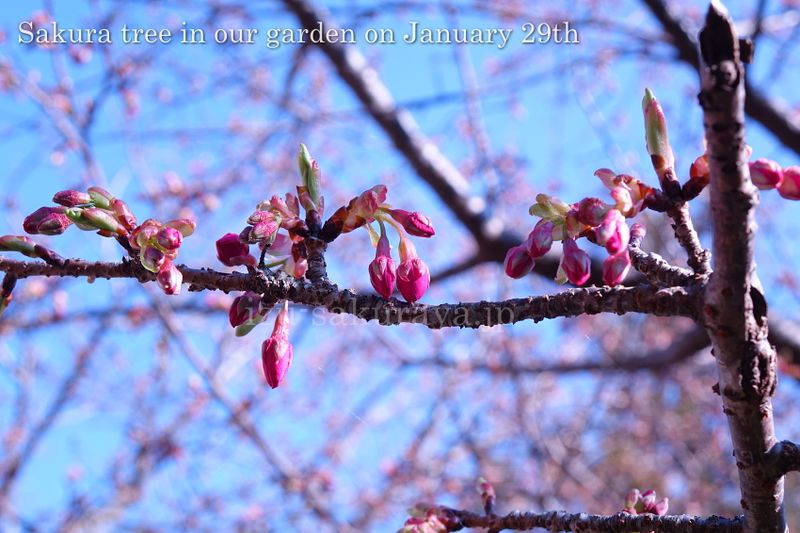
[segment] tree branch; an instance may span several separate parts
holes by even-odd
[[[776,442],[771,401],[776,383],[776,354],[768,341],[767,306],[755,273],[754,251],[755,215],[758,194],[749,177],[744,136],[744,67],[740,59],[739,42],[732,21],[722,6],[712,0],[700,38],[703,63],[700,102],[704,112],[704,122],[711,176],[710,197],[714,242],[715,270],[709,279],[703,311],[703,320],[712,341],[719,371],[719,389],[728,421],[739,473],[746,532],[784,533],[786,525],[783,509],[783,481],[773,477],[765,455]]]
[[[286,299],[298,304],[324,308],[333,313],[348,314],[368,321],[376,320],[383,325],[394,325],[402,323],[419,323],[433,329],[448,327],[473,328],[514,323],[524,320],[540,321],[549,318],[577,316],[585,314],[638,312],[661,316],[686,316],[697,319],[700,289],[676,287],[667,288],[645,287],[596,287],[569,289],[558,294],[512,299],[495,302],[482,302],[429,305],[405,303],[393,298],[389,300],[373,295],[360,295],[347,289],[341,290],[334,284],[323,280],[316,283],[292,278],[282,273],[268,277],[261,272],[245,273],[224,273],[205,268],[197,269],[179,265],[184,281],[190,285],[189,290],[254,291],[276,301]],[[68,276],[93,278],[132,278],[142,282],[151,281],[156,276],[134,262],[108,263],[67,260],[62,267],[0,258],[0,271],[10,272],[19,278],[35,276]]]
[[[785,440],[775,444],[769,452],[767,458],[772,468],[773,478],[778,479],[790,472],[796,471],[800,471],[800,445],[790,441]]]
[[[486,528],[491,531],[512,530],[528,530],[536,528],[546,529],[552,532],[592,531],[598,533],[634,532],[655,530],[664,533],[706,532],[711,533],[735,533],[743,530],[741,517],[730,519],[716,516],[702,517],[683,515],[660,516],[652,514],[634,515],[623,513],[608,516],[556,511],[538,513],[524,512],[513,512],[504,516],[484,515],[442,507],[438,507],[437,514],[446,518],[450,526],[448,531],[457,531],[463,528]]]

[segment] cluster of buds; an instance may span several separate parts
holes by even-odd
[[[661,516],[666,515],[669,505],[668,498],[665,497],[660,500],[656,501],[657,497],[655,490],[648,490],[642,494],[638,489],[632,489],[626,494],[624,506],[621,512],[634,515],[649,514],[653,514]]]
[[[156,273],[156,279],[159,285],[167,295],[179,294],[182,281],[182,274],[174,264],[174,260],[182,243],[183,238],[191,235],[195,229],[195,223],[188,219],[177,219],[162,224],[154,219],[147,219],[133,230],[128,238],[129,244],[133,249],[138,251],[138,257],[143,267],[149,271]]]
[[[777,163],[769,159],[761,158],[749,163],[750,176],[753,183],[758,189],[763,190],[777,189],[779,194],[784,198],[791,200],[800,200],[800,166],[792,166],[783,168]]]
[[[58,235],[62,233],[73,223],[80,229],[87,231],[95,231],[102,236],[111,237],[127,237],[136,226],[136,220],[125,202],[112,196],[108,191],[99,187],[91,187],[85,192],[70,190],[60,191],[54,195],[53,200],[59,207],[41,207],[25,218],[23,222],[23,229],[30,234]]]
[[[518,279],[528,274],[535,265],[535,260],[548,252],[554,241],[561,241],[563,251],[556,279],[560,283],[570,282],[579,286],[584,284],[590,277],[591,262],[588,254],[578,246],[577,240],[582,237],[606,249],[608,256],[603,264],[603,279],[607,285],[616,285],[623,281],[632,263],[627,248],[631,232],[625,219],[639,214],[651,189],[636,178],[601,168],[595,173],[610,190],[615,203],[610,205],[595,197],[588,197],[575,204],[568,204],[557,198],[544,194],[539,194],[528,212],[540,218],[524,242],[508,250],[504,264],[505,273],[512,278]]]
[[[422,504],[418,504],[407,510],[410,516],[398,531],[398,533],[444,533],[461,529],[458,519],[444,507],[436,505]]]
[[[384,210],[379,209],[373,215],[379,224],[380,234],[377,241],[375,257],[369,266],[370,281],[374,289],[386,299],[390,298],[396,287],[407,302],[412,303],[420,299],[430,286],[430,272],[424,261],[417,255],[416,248],[406,234],[430,238],[435,232],[428,219],[419,213],[388,209]],[[400,264],[396,268],[390,252],[391,249],[386,231],[386,221],[397,231],[400,240],[399,247]]]
[[[54,194],[53,201],[59,206],[53,207],[41,207],[25,218],[23,225],[24,230],[31,234],[57,235],[63,233],[72,223],[81,230],[94,231],[103,236],[123,239],[128,248],[138,252],[139,261],[145,269],[156,274],[156,280],[164,292],[170,295],[179,293],[183,275],[174,264],[182,239],[194,233],[195,223],[188,219],[176,219],[163,224],[150,218],[140,225],[126,203],[101,187],[90,187],[87,191],[65,190]],[[36,247],[30,243],[20,241],[15,244],[22,253],[47,260]]]

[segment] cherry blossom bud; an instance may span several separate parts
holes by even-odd
[[[250,265],[255,265],[255,258],[249,254],[249,245],[240,240],[240,236],[234,233],[227,233],[216,241],[217,256],[220,261],[227,266]]]
[[[127,235],[127,231],[108,210],[95,207],[80,210],[79,220],[99,230],[105,231],[122,235]],[[72,218],[71,214],[74,209],[69,209],[66,214]]]
[[[401,262],[397,270],[397,288],[407,302],[413,303],[422,297],[430,285],[430,274],[427,265],[418,257],[414,246],[409,239],[402,237],[400,242],[399,249]]]
[[[374,218],[376,212],[380,206],[386,201],[387,188],[384,184],[379,184],[369,189],[350,201],[347,206],[339,209],[326,224],[331,223],[336,226],[341,226],[340,233],[347,233],[362,226]]]
[[[284,380],[292,361],[293,355],[293,348],[288,338],[290,325],[288,309],[288,301],[286,301],[283,308],[276,319],[273,330],[272,335],[262,343],[262,365],[265,378],[270,387],[274,389],[278,387]]]
[[[436,233],[429,219],[419,212],[411,212],[400,209],[392,209],[387,211],[392,218],[402,225],[406,232],[410,235],[427,238],[431,237]]]
[[[165,226],[177,229],[181,234],[184,238],[189,236],[193,234],[196,228],[196,223],[190,219],[183,218],[169,221],[164,224]]]
[[[495,491],[492,485],[483,477],[479,477],[478,480],[476,489],[480,496],[482,501],[484,510],[487,515],[492,513],[496,497]]]
[[[776,188],[781,184],[783,177],[781,168],[775,161],[763,158],[757,160],[749,163],[749,167],[751,179],[754,185],[761,190],[767,190]]]
[[[280,227],[280,220],[274,216],[272,216],[257,223],[253,226],[249,236],[249,242],[266,240],[266,241],[271,243],[275,238]]]
[[[111,208],[118,221],[128,230],[131,231],[138,225],[135,217],[126,203],[118,198],[111,201]]]
[[[617,254],[610,256],[604,260],[602,270],[604,283],[611,286],[617,285],[623,282],[632,264],[627,249]]]
[[[182,235],[177,229],[169,227],[164,227],[160,229],[156,235],[156,244],[162,249],[168,251],[173,251],[178,249],[182,242]]]
[[[166,260],[162,265],[156,276],[156,279],[159,285],[167,295],[176,295],[180,293],[183,276],[176,266],[172,262],[171,260]]]
[[[551,220],[540,219],[529,234],[524,244],[529,255],[533,258],[541,257],[549,251],[553,242],[554,224]]]
[[[642,102],[645,124],[647,149],[651,157],[655,169],[660,178],[667,169],[674,167],[674,156],[669,141],[666,121],[663,110],[650,89],[645,89],[645,95]]]
[[[167,258],[163,252],[157,248],[152,246],[146,246],[139,251],[139,258],[143,267],[152,272],[159,272]]]
[[[89,194],[74,190],[64,190],[56,193],[53,197],[53,202],[68,207],[73,207],[81,205],[89,204],[92,200]]]
[[[88,193],[92,201],[96,207],[104,209],[109,209],[111,201],[115,198],[108,191],[100,187],[93,186],[88,189]]]
[[[73,222],[66,216],[66,209],[62,207],[41,207],[25,218],[23,222],[23,228],[27,233],[32,234],[58,235],[64,232]]]
[[[591,262],[587,253],[579,248],[574,239],[568,238],[563,239],[563,254],[559,265],[558,274],[556,280],[561,283],[568,281],[579,286],[584,284],[590,277]]]
[[[534,265],[534,260],[528,252],[528,248],[526,244],[522,244],[511,248],[507,252],[504,262],[504,270],[506,275],[512,278],[517,279],[521,278],[528,274],[532,269]]]
[[[261,300],[261,296],[254,292],[248,291],[235,298],[230,307],[229,312],[229,321],[231,326],[235,328],[249,322],[253,322],[257,323],[263,321],[265,315],[261,313],[262,309]]]
[[[558,198],[545,194],[538,194],[536,197],[536,203],[529,208],[529,214],[556,222],[562,220],[570,210],[570,206]]]
[[[0,237],[0,251],[9,251],[18,252],[26,256],[34,258],[38,256],[35,251],[35,243],[29,238],[25,236],[3,235],[5,236]]]
[[[694,160],[690,167],[690,179],[704,184],[704,186],[708,184],[710,177],[710,169],[707,155],[703,154]]]
[[[370,281],[374,289],[382,296],[386,299],[389,299],[395,288],[396,276],[396,268],[390,254],[390,245],[383,226],[381,224],[381,236],[378,242],[377,246],[375,259],[370,263],[369,268]]]
[[[635,505],[640,501],[641,497],[640,491],[634,488],[627,493],[625,498],[623,511],[632,514],[636,514]]]
[[[781,196],[787,199],[794,200],[800,200],[800,166],[791,166],[783,169],[783,179],[778,187],[778,191]]]
[[[128,238],[130,245],[135,249],[142,249],[149,245],[161,228],[161,224],[157,221],[153,219],[147,219],[142,224],[135,228]]]
[[[320,173],[317,161],[312,158],[307,148],[304,144],[300,144],[298,156],[298,164],[301,176],[302,185],[304,192],[301,196],[307,196],[308,201],[302,202],[306,210],[319,209],[321,197],[320,178]]]
[[[613,207],[606,204],[598,198],[591,197],[589,198],[585,198],[578,203],[577,210],[577,219],[583,224],[593,227],[599,226],[607,212]]]
[[[629,241],[630,232],[624,217],[618,210],[612,209],[607,214],[603,220],[602,224],[596,228],[595,233],[597,243],[605,247],[609,254],[613,255],[617,254],[626,249]]]

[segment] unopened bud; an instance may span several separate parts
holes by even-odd
[[[669,141],[666,121],[663,110],[650,89],[645,89],[645,94],[642,103],[645,124],[647,149],[651,157],[655,169],[660,178],[667,169],[674,167],[674,155],[671,147]]]
[[[90,195],[81,191],[71,190],[64,190],[56,193],[53,197],[53,202],[68,207],[73,207],[81,205],[89,204],[92,200]]]
[[[95,206],[104,209],[110,209],[111,205],[111,201],[115,198],[106,190],[100,187],[93,186],[88,189],[88,193],[92,202],[93,202]]]
[[[172,262],[171,260],[167,260],[162,265],[157,274],[156,279],[159,285],[167,295],[176,295],[180,293],[181,286],[183,278],[182,274]]]
[[[800,200],[800,166],[791,166],[783,169],[783,179],[778,187],[778,191],[781,196],[787,199],[794,200]]]

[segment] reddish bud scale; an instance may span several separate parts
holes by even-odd
[[[787,199],[794,200],[800,200],[800,166],[791,166],[783,169],[782,173],[783,179],[778,187],[778,191],[781,196]]]

